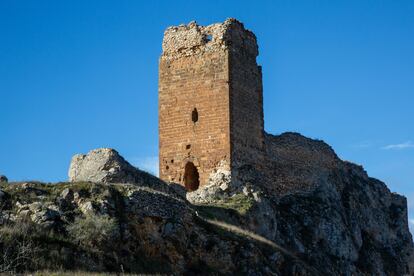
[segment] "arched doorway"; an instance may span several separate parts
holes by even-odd
[[[187,162],[187,163],[185,166],[184,178],[184,182],[185,188],[189,191],[194,191],[198,189],[199,185],[199,174],[197,169],[193,163],[191,162]]]

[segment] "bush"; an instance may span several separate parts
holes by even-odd
[[[110,246],[113,242],[119,238],[119,231],[118,226],[116,220],[106,215],[102,216],[90,214],[84,217],[76,219],[74,223],[70,224],[67,229],[68,229],[69,234],[73,239],[73,241],[87,249],[98,249],[106,246]]]
[[[26,270],[36,264],[37,253],[39,252],[39,248],[33,240],[31,235],[33,232],[37,232],[36,226],[32,223],[28,221],[22,221],[18,223],[7,223],[0,228],[0,273],[14,273]]]
[[[244,215],[253,207],[254,203],[254,199],[243,194],[236,194],[231,197],[221,200],[217,201],[214,205],[218,207],[229,209],[232,209],[236,211],[241,215]]]

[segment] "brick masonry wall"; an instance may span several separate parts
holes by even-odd
[[[263,108],[262,76],[260,67],[256,62],[256,53],[247,52],[241,47],[230,52],[229,66],[230,68],[230,90],[231,122],[231,146],[232,170],[245,164],[250,164],[260,168],[264,160],[264,131]]]
[[[200,185],[205,184],[211,171],[216,167],[221,160],[229,160],[230,156],[229,119],[228,65],[226,51],[205,53],[200,56],[181,57],[175,60],[160,60],[159,83],[159,118],[160,152],[160,175],[161,179],[178,183],[183,183],[184,169],[186,163],[190,161],[197,167],[200,177]],[[192,112],[196,107],[198,114],[198,121],[194,123],[192,119]]]

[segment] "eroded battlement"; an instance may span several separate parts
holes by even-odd
[[[243,52],[244,55],[254,58],[258,55],[258,49],[256,37],[252,32],[244,28],[244,24],[235,19],[230,18],[222,23],[218,23],[206,26],[200,26],[194,20],[186,25],[173,26],[166,29],[164,36],[162,48],[163,52],[161,58],[170,59],[199,54],[207,52],[223,51],[230,50]]]

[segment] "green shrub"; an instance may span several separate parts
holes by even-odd
[[[214,205],[218,207],[229,209],[232,209],[238,212],[239,214],[244,215],[253,207],[254,203],[254,202],[253,198],[246,196],[243,194],[237,194],[229,198],[217,201]]]
[[[104,215],[97,215],[89,214],[84,217],[76,219],[74,223],[70,224],[67,229],[74,242],[88,249],[97,249],[109,246],[115,242],[119,237],[119,230],[118,225],[116,220],[108,216]]]

